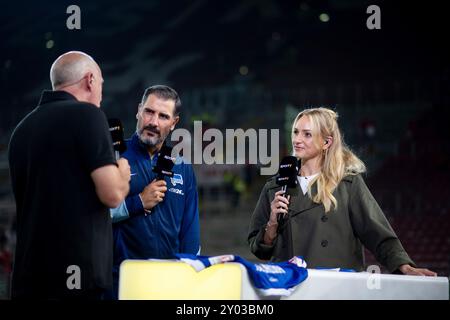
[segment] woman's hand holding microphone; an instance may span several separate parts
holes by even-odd
[[[283,218],[288,213],[288,209],[290,197],[288,194],[287,199],[284,195],[286,191],[279,190],[281,191],[276,192],[273,200],[270,207],[271,208],[270,217],[265,229],[264,239],[264,243],[268,245],[273,245],[273,240],[277,237],[278,219],[281,214]]]

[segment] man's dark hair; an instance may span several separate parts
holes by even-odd
[[[143,105],[147,101],[148,97],[152,94],[161,99],[166,100],[171,100],[175,101],[175,105],[174,114],[175,116],[179,115],[181,107],[181,101],[176,91],[170,87],[163,85],[155,85],[146,89],[143,96],[141,101],[141,105]]]

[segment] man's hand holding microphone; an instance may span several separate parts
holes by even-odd
[[[160,180],[154,179],[150,184],[145,187],[143,191],[139,194],[144,208],[147,211],[149,211],[156,206],[156,205],[164,200],[165,193],[167,190],[167,184],[165,180]]]
[[[141,199],[144,210],[146,213],[150,213],[153,208],[158,204],[164,200],[165,194],[167,190],[167,184],[163,177],[173,177],[172,167],[173,168],[175,159],[171,157],[172,148],[164,144],[158,152],[158,157],[156,165],[153,170],[158,176],[148,185],[147,185],[139,195]]]

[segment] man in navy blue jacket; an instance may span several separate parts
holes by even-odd
[[[176,91],[169,87],[161,85],[156,85],[147,89],[138,107],[136,132],[127,142],[127,149],[122,156],[128,160],[131,168],[130,192],[124,202],[118,207],[111,210],[113,221],[114,249],[113,277],[114,281],[114,298],[117,298],[119,271],[120,263],[126,259],[165,259],[174,258],[175,253],[185,253],[198,254],[200,250],[199,239],[199,227],[198,198],[195,175],[192,166],[184,162],[182,158],[178,157],[173,168],[174,176],[163,180],[156,180],[156,175],[151,168],[156,165],[158,153],[168,135],[175,127],[179,119],[181,101]]]

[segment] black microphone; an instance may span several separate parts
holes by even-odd
[[[297,186],[298,182],[297,176],[299,171],[299,162],[297,158],[293,156],[285,156],[281,161],[279,167],[279,174],[276,180],[277,184],[282,187],[281,190],[284,191],[283,197],[287,198],[286,192],[288,188],[294,188]],[[279,223],[283,216],[278,215],[277,219]]]
[[[157,173],[157,180],[163,180],[165,176],[172,177],[174,175],[172,171],[173,165],[174,167],[175,159],[171,157],[172,150],[173,148],[164,144],[161,148],[158,153],[158,157],[156,165],[152,169],[153,172]]]
[[[109,130],[112,138],[113,144],[113,148],[115,152],[115,157],[117,161],[120,157],[120,154],[124,152],[126,150],[126,146],[124,140],[124,129],[120,120],[121,119],[115,118],[110,118],[109,120],[108,118]]]

